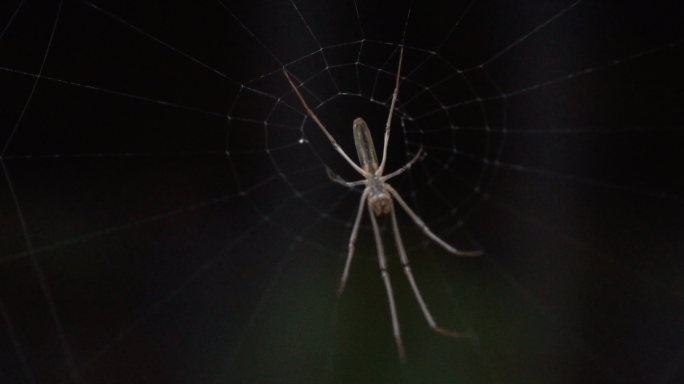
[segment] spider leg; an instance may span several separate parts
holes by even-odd
[[[366,184],[366,179],[353,182],[348,182],[340,177],[340,176],[334,173],[330,168],[326,167],[326,171],[328,175],[329,178],[333,181],[339,184],[349,188]]]
[[[471,257],[480,256],[484,253],[482,250],[474,251],[464,251],[458,250],[447,243],[433,233],[428,227],[410,208],[393,187],[388,184],[385,184],[385,188],[390,192],[412,219],[425,234],[439,244],[448,251],[458,256]]]
[[[387,262],[384,254],[384,250],[379,229],[370,201],[368,204],[368,209],[374,233],[376,245],[377,246],[378,258],[382,276],[386,289],[388,297],[392,320],[394,338],[397,345],[399,358],[403,365],[406,361],[403,343],[401,337],[399,323],[396,310],[389,274],[387,271]]]
[[[331,143],[334,147],[345,159],[355,170],[365,177],[369,175],[369,172],[367,172],[361,168],[349,158],[333,137],[328,131],[309,107],[306,103],[300,92],[294,84],[289,75],[287,71],[283,69],[284,74],[303,105],[307,111],[308,114],[316,123],[322,130],[328,138]]]
[[[367,197],[370,192],[370,188],[367,187],[362,194],[360,203],[357,215],[350,239],[348,245],[348,253],[346,261],[344,270],[341,278],[340,285],[337,292],[338,296],[340,296],[344,290],[345,286],[348,276],[353,255],[355,248],[355,244],[358,232],[360,226],[360,222],[362,218],[364,209],[364,203]]]
[[[430,327],[437,332],[449,336],[460,338],[471,338],[471,332],[461,332],[444,329],[438,326],[437,325],[432,316],[423,299],[419,289],[414,279],[403,244],[399,230],[393,203],[392,205],[391,214],[392,228],[402,264],[406,275],[409,281],[415,296]]]
[[[383,153],[381,164],[378,170],[380,175],[384,170],[385,165],[387,156],[387,152],[390,130],[391,121],[395,107],[395,104],[398,96],[401,67],[403,56],[403,45],[400,50],[400,54],[398,68],[396,76],[395,87],[392,100],[389,114],[388,119],[386,125],[386,129],[384,138]]]
[[[380,177],[380,181],[384,182],[404,172],[408,169],[419,159],[422,154],[423,150],[423,149],[422,145],[419,150],[415,156],[406,164],[401,168],[387,175]]]

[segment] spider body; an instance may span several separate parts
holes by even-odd
[[[345,181],[326,167],[326,171],[331,180],[346,187],[365,186],[361,199],[348,247],[348,255],[338,291],[338,295],[343,292],[348,276],[354,251],[354,247],[364,210],[364,203],[367,207],[374,233],[381,274],[388,296],[394,335],[400,361],[405,364],[405,355],[389,274],[387,270],[387,263],[376,217],[382,214],[390,214],[393,232],[403,269],[429,326],[438,333],[457,338],[474,337],[471,332],[460,332],[444,329],[437,325],[425,303],[414,279],[402,241],[397,222],[394,206],[395,199],[421,230],[429,237],[450,252],[458,256],[479,256],[483,251],[459,251],[434,234],[427,226],[413,211],[397,192],[387,181],[409,169],[421,156],[423,151],[422,146],[413,158],[401,168],[387,175],[383,175],[386,161],[391,121],[398,93],[403,50],[403,46],[400,51],[399,63],[396,78],[395,87],[385,131],[382,160],[379,164],[368,126],[362,118],[355,119],[353,123],[353,133],[359,159],[359,166],[352,161],[308,106],[286,70],[284,72],[287,79],[311,118],[327,136],[333,146],[364,179],[352,182]]]
[[[384,184],[379,178],[382,174],[378,163],[377,156],[369,129],[365,121],[360,117],[354,120],[353,127],[354,137],[360,164],[363,170],[367,172],[366,178],[369,191],[367,199],[373,210],[377,216],[383,213],[389,213],[391,208],[391,197]]]

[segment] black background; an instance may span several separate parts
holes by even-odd
[[[549,1],[399,2],[306,1],[222,2],[134,1],[25,1],[4,1],[0,9],[0,140],[3,181],[0,185],[0,383],[417,383],[620,383],[674,383],[684,381],[684,322],[682,178],[684,23],[677,4]],[[281,71],[283,65],[308,86],[305,96],[342,146],[352,154],[351,121],[363,115],[379,145],[397,61],[397,46],[406,45],[399,107],[390,144],[388,169],[397,169],[423,145],[429,155],[393,183],[437,234],[461,249],[486,249],[485,258],[459,260],[424,238],[403,213],[399,214],[404,239],[418,282],[438,323],[446,328],[474,330],[480,343],[445,338],[428,329],[401,272],[389,232],[384,235],[409,363],[399,365],[369,224],[362,226],[348,287],[339,300],[335,294],[360,191],[347,191],[326,179],[324,164],[347,178],[356,177],[310,120],[306,120]]]

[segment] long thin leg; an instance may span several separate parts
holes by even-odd
[[[381,175],[384,170],[385,165],[387,156],[387,152],[390,130],[391,121],[395,107],[395,104],[398,96],[400,75],[401,70],[401,66],[403,58],[403,45],[400,50],[400,54],[398,67],[395,84],[395,87],[388,118],[386,125],[385,138],[384,136],[383,154],[381,164],[379,168],[379,172]]]
[[[327,167],[326,166],[326,171],[330,179],[335,182],[349,188],[365,184],[367,180],[361,180],[353,182],[348,182],[340,177],[339,175],[335,174],[332,170]]]
[[[313,119],[322,130],[328,138],[334,147],[345,159],[355,170],[365,177],[366,177],[370,174],[365,171],[352,161],[342,149],[333,137],[327,130],[310,108],[309,108],[301,94],[291,79],[287,71],[283,69],[284,74],[307,111],[308,115]]]
[[[420,157],[423,151],[423,147],[421,146],[417,154],[406,164],[401,168],[387,175],[380,177],[380,181],[384,182],[404,172],[412,166]]]
[[[395,341],[397,345],[399,358],[402,364],[406,363],[405,353],[401,337],[399,324],[391,285],[389,275],[387,271],[387,265],[379,229],[372,207],[368,202],[368,209],[372,224],[377,248],[379,263],[383,280],[385,284],[389,302],[392,320],[393,330]]]
[[[393,187],[386,183],[385,186],[408,214],[418,226],[422,229],[424,233],[448,251],[458,256],[471,257],[480,256],[484,253],[482,250],[474,251],[461,251],[456,249],[434,234],[428,227],[410,208]]]
[[[467,333],[444,329],[438,326],[434,320],[423,299],[419,289],[413,277],[408,258],[405,251],[399,230],[393,203],[392,205],[391,214],[392,226],[395,239],[405,273],[413,290],[415,296],[430,327],[437,332],[449,336],[460,338],[472,337],[470,333]]]
[[[340,285],[337,292],[338,296],[342,294],[347,280],[354,251],[355,247],[355,243],[363,214],[365,201],[371,189],[366,188],[362,194],[357,215],[350,239],[348,245],[348,253],[344,270],[341,279]]]

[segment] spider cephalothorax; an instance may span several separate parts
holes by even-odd
[[[368,197],[368,201],[376,215],[389,213],[392,207],[390,194],[385,189],[381,182],[375,182],[371,179],[371,184],[370,191]]]

